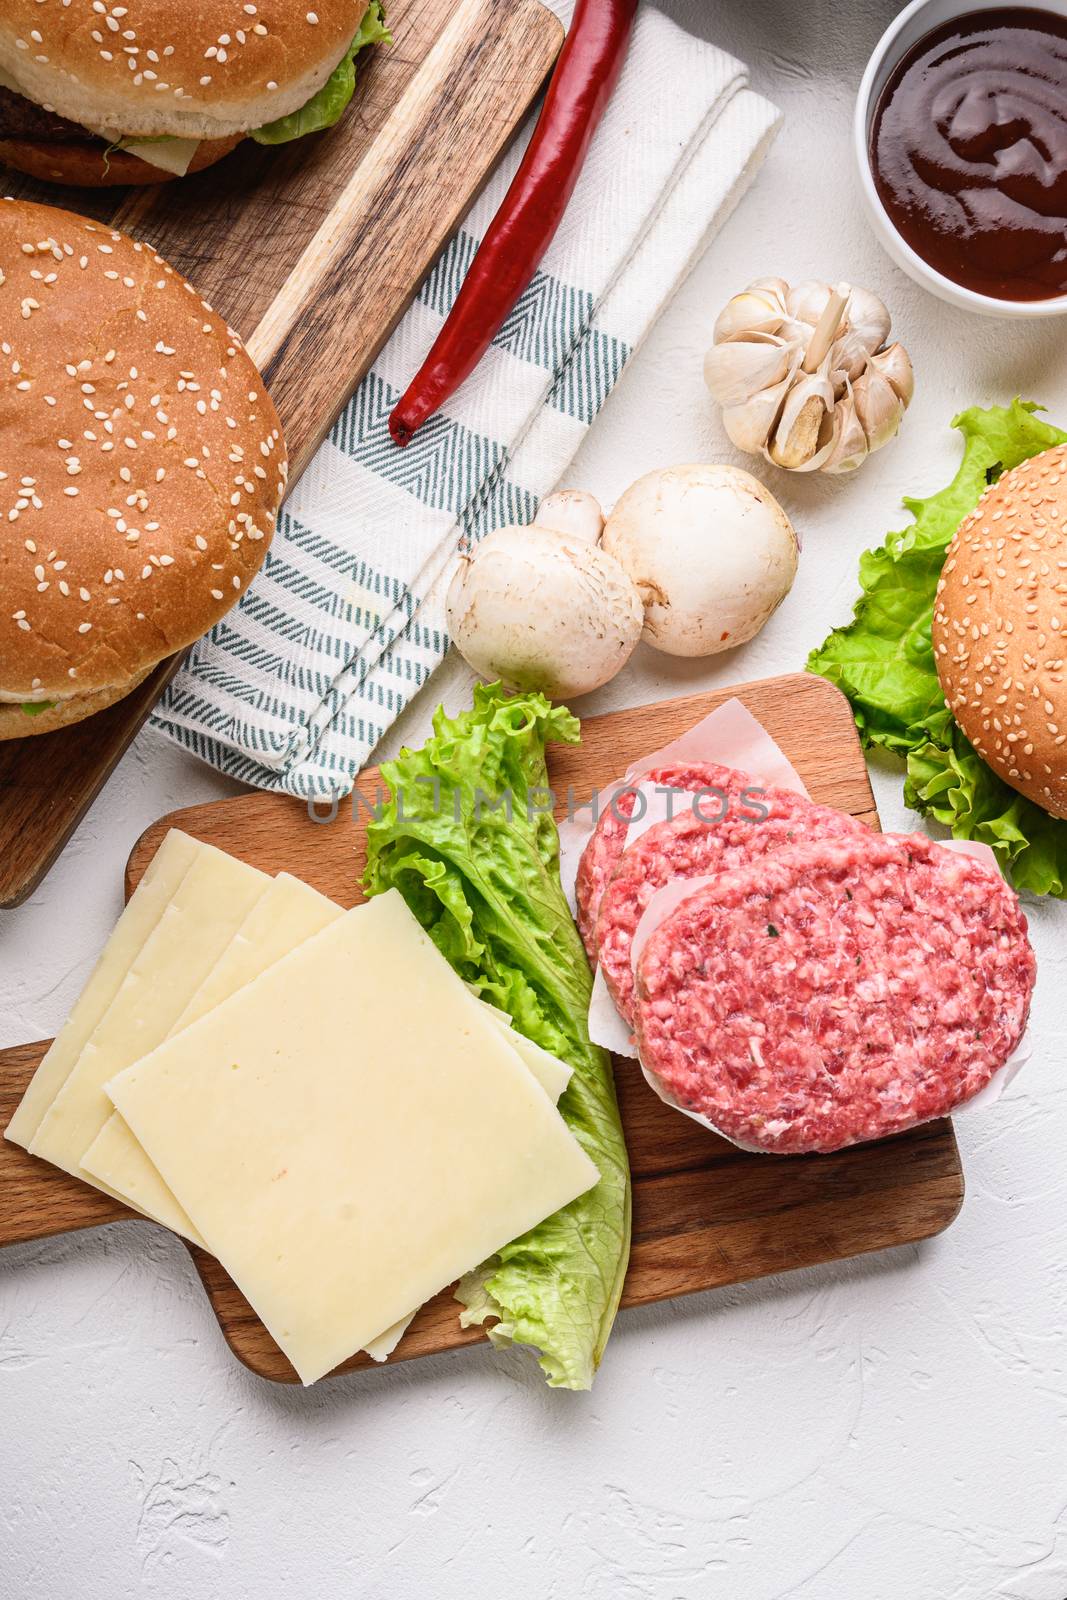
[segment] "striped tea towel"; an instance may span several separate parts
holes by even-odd
[[[471,212],[287,502],[264,569],[236,608],[198,645],[153,715],[155,727],[225,772],[250,784],[315,799],[346,794],[378,741],[445,654],[444,597],[459,546],[505,523],[531,521],[540,497],[555,486],[633,351],[746,187],[778,127],[778,112],[750,89],[740,63],[684,33],[654,10],[642,8],[624,72],[561,227],[540,269],[470,381],[403,451],[388,438],[387,417],[427,351],[519,161],[514,150]]]

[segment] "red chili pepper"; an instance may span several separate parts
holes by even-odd
[[[594,133],[623,66],[638,0],[578,0],[572,24],[554,71],[531,141],[512,183],[477,252],[450,313],[419,372],[388,419],[391,437],[400,447],[408,444],[418,427],[433,415],[474,369],[533,276],[560,223],[576,183]]]

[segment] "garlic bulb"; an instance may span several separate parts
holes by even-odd
[[[851,472],[896,434],[915,387],[911,362],[900,343],[887,344],[892,319],[882,301],[869,290],[808,280],[791,287],[781,278],[759,278],[726,304],[715,323],[714,341],[705,358],[704,372],[708,390],[723,409],[723,424],[733,444],[790,471]]]

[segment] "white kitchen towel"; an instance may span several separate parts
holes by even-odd
[[[154,713],[154,726],[217,767],[250,784],[315,799],[346,794],[378,741],[445,654],[444,594],[458,548],[505,523],[530,521],[541,497],[555,486],[630,356],[751,180],[779,124],[778,111],[748,87],[746,68],[725,53],[684,33],[658,12],[642,7],[627,63],[559,232],[534,279],[471,379],[404,451],[388,438],[387,417],[430,346],[520,157],[514,150],[471,211],[286,504],[264,568],[239,604],[195,649]]]

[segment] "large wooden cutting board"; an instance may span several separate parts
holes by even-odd
[[[357,97],[339,125],[327,134],[268,150],[249,141],[221,165],[178,183],[138,190],[67,191],[0,170],[2,192],[91,214],[149,241],[186,274],[242,335],[263,371],[285,427],[294,483],[407,306],[430,265],[468,208],[541,86],[562,43],[562,25],[538,0],[393,0],[388,12],[395,43],[360,61]],[[44,877],[177,668],[177,661],[162,663],[133,695],[76,727],[0,745],[0,909],[19,905]]]
[[[634,1178],[633,1251],[622,1304],[630,1307],[919,1240],[947,1228],[962,1203],[963,1179],[951,1123],[941,1120],[895,1138],[828,1156],[781,1158],[743,1153],[657,1100],[632,1061],[618,1060],[616,1078]],[[876,828],[879,822],[851,714],[841,693],[820,678],[798,674],[607,715],[584,723],[581,747],[556,747],[550,751],[550,776],[557,793],[588,794],[610,782],[630,761],[666,742],[736,692],[788,754],[816,800],[844,809]],[[346,805],[331,821],[316,820],[298,802],[277,795],[255,794],[175,812],[149,829],[131,854],[126,891],[131,893],[169,826],[178,826],[270,873],[287,869],[347,906],[360,901],[367,810]],[[119,1204],[0,1140],[0,1245],[131,1217]],[[239,1360],[264,1377],[293,1383],[296,1374],[218,1262],[200,1250],[191,1252],[225,1336]],[[481,1330],[461,1331],[450,1290],[421,1310],[392,1360],[408,1359],[480,1341]],[[0,1054],[0,1127],[5,1126],[45,1047],[38,1043]],[[357,790],[372,805],[379,783],[376,769],[365,771]],[[356,1356],[338,1371],[371,1365],[367,1356]]]

